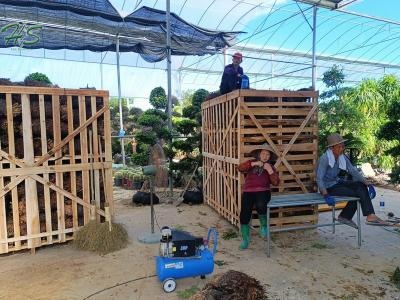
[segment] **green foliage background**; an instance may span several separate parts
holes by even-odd
[[[369,162],[375,167],[383,169],[396,171],[399,165],[399,144],[400,94],[400,80],[393,75],[386,75],[379,79],[366,79],[356,86],[351,88],[343,86],[345,79],[342,68],[335,66],[323,74],[323,81],[329,89],[320,95],[319,126],[319,149],[322,153],[326,147],[326,136],[331,133],[338,132],[350,141],[345,146],[352,151],[351,157],[357,162]]]

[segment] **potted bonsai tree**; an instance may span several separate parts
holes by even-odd
[[[115,176],[114,179],[114,185],[117,186],[122,186],[122,179],[123,175],[122,171],[117,171],[114,176]]]

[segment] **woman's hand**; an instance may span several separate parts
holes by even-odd
[[[272,167],[269,163],[264,163],[263,167],[265,171],[266,170],[268,173],[269,175],[270,173],[270,175],[274,173],[274,171]]]
[[[259,161],[253,161],[255,162],[251,162],[251,166],[254,167],[256,166],[261,167],[263,166],[263,162]]]

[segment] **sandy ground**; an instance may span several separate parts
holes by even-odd
[[[258,279],[266,288],[269,299],[400,299],[400,290],[393,286],[389,279],[396,266],[400,266],[400,235],[388,231],[381,227],[363,225],[363,243],[361,249],[357,248],[357,231],[347,226],[337,226],[335,236],[327,226],[320,229],[274,234],[271,258],[267,258],[263,241],[253,232],[250,248],[245,251],[238,251],[239,238],[227,240],[219,239],[218,250],[215,259],[224,265],[215,267],[214,273],[224,272],[230,269],[242,271]],[[178,295],[192,287],[200,288],[213,276],[208,276],[206,280],[191,278],[178,280],[176,292],[165,294],[155,274],[154,256],[158,254],[158,244],[143,244],[136,241],[139,235],[150,232],[150,207],[134,207],[129,203],[133,192],[120,189],[115,189],[116,221],[123,223],[129,232],[130,242],[127,248],[117,252],[103,256],[73,249],[70,244],[52,246],[40,249],[33,256],[29,251],[0,257],[0,299],[180,299]],[[164,203],[155,206],[158,224],[181,228],[200,236],[205,236],[210,225],[217,227],[220,235],[234,228],[211,208],[205,205],[195,206],[182,205],[178,208],[171,204]],[[387,209],[400,217],[400,193],[392,190],[378,189],[378,195],[384,195]],[[319,218],[328,219],[331,213],[321,213]]]

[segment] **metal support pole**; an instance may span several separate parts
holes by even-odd
[[[335,219],[336,221],[335,216],[335,206],[336,205],[332,206],[332,233],[335,234],[335,222],[336,224]]]
[[[100,70],[100,74],[101,86],[101,90],[103,90],[104,89],[103,84],[103,55],[104,54],[100,53],[101,55]]]
[[[360,208],[360,202],[361,201],[357,200],[357,219],[358,235],[358,248],[362,247],[361,246],[361,240],[362,242],[361,235],[361,225]]]
[[[267,257],[270,257],[271,251],[271,238],[270,221],[270,207],[267,206],[267,232],[268,234],[266,242],[267,244]]]
[[[168,86],[167,90],[168,100],[168,127],[170,132],[172,133],[172,105],[171,84],[171,38],[170,17],[170,0],[166,0],[166,12],[167,34],[167,82]],[[173,176],[169,175],[169,184],[170,196],[174,195],[173,194],[173,186],[172,177]]]
[[[151,219],[151,233],[153,234],[155,233],[154,226],[154,205],[153,201],[154,185],[154,181],[153,183],[154,178],[153,176],[149,176],[150,191],[150,195]]]
[[[317,11],[317,7],[315,4],[313,7],[313,29],[312,27],[313,32],[313,36],[312,55],[312,90],[314,90],[315,92],[316,86],[316,23]]]
[[[123,115],[122,106],[121,91],[120,72],[120,67],[119,40],[119,35],[117,35],[116,48],[117,67],[117,71],[118,91],[118,101],[119,105],[120,121],[120,129],[123,130]],[[125,167],[126,163],[124,145],[124,140],[122,137],[120,140],[121,146],[121,151],[123,160],[123,164]]]

